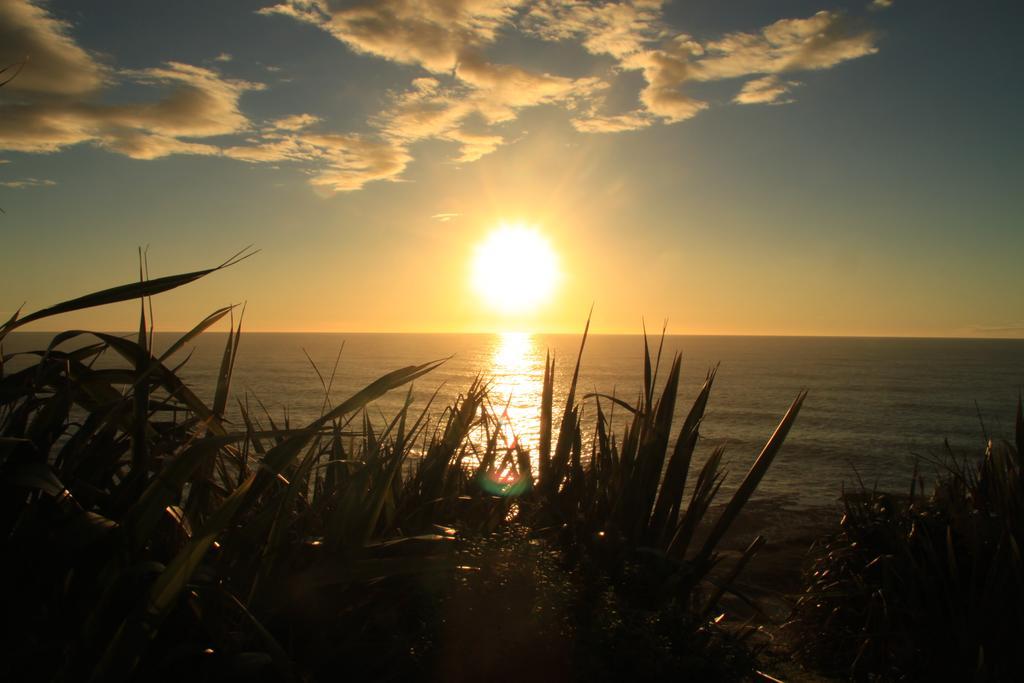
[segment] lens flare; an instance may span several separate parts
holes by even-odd
[[[529,490],[531,483],[529,479],[513,472],[499,474],[495,473],[479,476],[478,483],[481,489],[492,495],[511,498],[519,496]]]

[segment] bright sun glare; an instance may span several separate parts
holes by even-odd
[[[472,282],[477,294],[490,306],[504,314],[521,313],[532,311],[549,299],[557,282],[559,272],[557,258],[547,239],[535,229],[521,224],[503,224],[492,232],[477,248],[473,264]]]

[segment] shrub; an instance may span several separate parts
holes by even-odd
[[[425,675],[494,678],[493,656],[469,657],[451,669],[445,639],[480,649],[481,638],[501,638],[500,624],[489,633],[463,609],[475,596],[494,595],[522,636],[533,607],[551,612],[545,657],[580,676],[612,670],[607,646],[619,642],[655,674],[722,671],[718,656],[749,665],[712,634],[712,613],[728,581],[707,592],[702,584],[717,561],[714,549],[762,477],[801,407],[800,395],[698,550],[687,556],[689,542],[721,483],[718,451],[702,469],[686,509],[681,503],[713,372],[685,422],[666,462],[681,360],[674,359],[661,395],[654,400],[658,362],[645,353],[645,396],[631,411],[634,421],[618,440],[600,406],[589,459],[585,457],[574,378],[553,449],[553,362],[545,378],[538,478],[519,443],[498,446],[502,417],[489,407],[487,384],[479,379],[437,417],[411,411],[412,397],[383,429],[373,426],[363,408],[373,400],[428,373],[444,360],[401,368],[374,381],[304,426],[279,425],[239,400],[237,421],[227,419],[231,379],[242,329],[232,320],[211,402],[196,396],[170,362],[192,339],[236,310],[228,306],[211,314],[159,356],[153,348],[145,298],[196,280],[250,256],[246,251],[215,268],[114,287],[5,322],[0,338],[29,321],[138,297],[142,301],[138,336],[130,339],[99,332],[70,331],[56,335],[46,348],[26,353],[29,366],[7,373],[12,357],[0,355],[0,522],[4,584],[14,589],[5,613],[5,673],[31,679],[154,680],[249,678],[284,680]],[[730,574],[733,578],[762,544],[757,539]],[[508,561],[517,548],[529,549],[526,566]],[[101,369],[94,362],[106,353],[121,363]],[[67,341],[88,342],[64,351]]]
[[[974,462],[954,458],[940,476],[930,496],[922,496],[916,480],[908,497],[865,491],[844,497],[845,511],[837,531],[818,547],[805,595],[800,599],[790,625],[798,635],[798,650],[803,659],[822,670],[859,679],[875,677],[917,680],[1011,680],[1017,677],[1021,663],[1020,644],[1024,628],[1024,566],[1021,556],[1024,534],[1024,420],[1018,400],[1015,444],[990,442],[983,456]]]

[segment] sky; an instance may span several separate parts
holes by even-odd
[[[252,331],[580,332],[592,304],[596,332],[637,333],[642,324],[684,334],[1024,337],[1024,95],[1020,33],[1024,12],[1014,1],[803,1],[335,0],[270,0],[166,3],[0,0],[0,65],[12,79],[0,88],[0,318],[138,278],[138,247],[146,248],[151,277],[214,266],[249,244],[260,250],[253,258],[153,301],[157,330],[186,330],[216,308],[245,301],[245,328]],[[502,224],[529,226],[551,246],[560,273],[554,290],[528,309],[510,313],[480,297],[473,284],[474,254]],[[139,306],[129,303],[43,321],[25,329],[133,329]],[[492,268],[501,282],[530,277],[532,259],[518,258]]]

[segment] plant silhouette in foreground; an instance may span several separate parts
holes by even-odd
[[[797,637],[798,651],[808,663],[828,672],[865,680],[874,676],[915,680],[1013,680],[1020,671],[1020,639],[1024,629],[1024,563],[1020,554],[1024,539],[1024,416],[1018,399],[1015,444],[990,441],[982,457],[974,461],[953,456],[940,475],[930,496],[923,495],[923,485],[914,479],[908,497],[865,490],[846,496],[839,530],[818,547],[805,595],[800,599],[789,626]]]
[[[410,388],[403,408],[384,426],[375,425],[363,410],[371,401],[428,373],[444,360],[401,368],[381,377],[300,427],[276,424],[267,410],[252,411],[248,396],[229,417],[231,375],[239,349],[241,323],[231,323],[212,400],[206,403],[189,388],[171,361],[194,337],[234,312],[233,307],[218,309],[159,355],[153,347],[144,298],[181,286],[248,257],[245,251],[216,268],[130,284],[71,300],[3,324],[0,340],[22,324],[57,314],[137,298],[143,302],[137,338],[70,330],[55,336],[47,348],[4,358],[0,373],[0,513],[7,585],[18,588],[5,613],[8,641],[4,667],[46,680],[170,679],[257,675],[280,680],[321,679],[346,674],[378,677],[429,675],[449,680],[522,676],[498,665],[525,648],[538,655],[524,664],[545,675],[614,676],[621,663],[606,647],[614,641],[654,676],[689,671],[712,677],[723,666],[750,666],[713,636],[712,613],[728,582],[706,590],[718,543],[768,468],[803,402],[800,395],[723,511],[697,546],[694,535],[721,483],[720,450],[708,458],[684,502],[689,467],[715,373],[709,377],[676,438],[670,438],[681,360],[674,358],[660,394],[655,390],[659,361],[645,351],[644,391],[636,406],[598,395],[575,399],[579,362],[556,433],[553,404],[554,364],[549,361],[543,389],[538,473],[519,442],[500,439],[502,416],[490,406],[487,384],[479,379],[435,417],[428,406],[414,413]],[[619,439],[603,409],[609,399],[631,413],[631,421]],[[585,437],[579,416],[588,400],[598,412],[594,435]],[[730,574],[733,578],[763,542],[757,539]],[[478,601],[491,601],[492,614],[482,611]],[[96,362],[113,354],[120,363]]]

